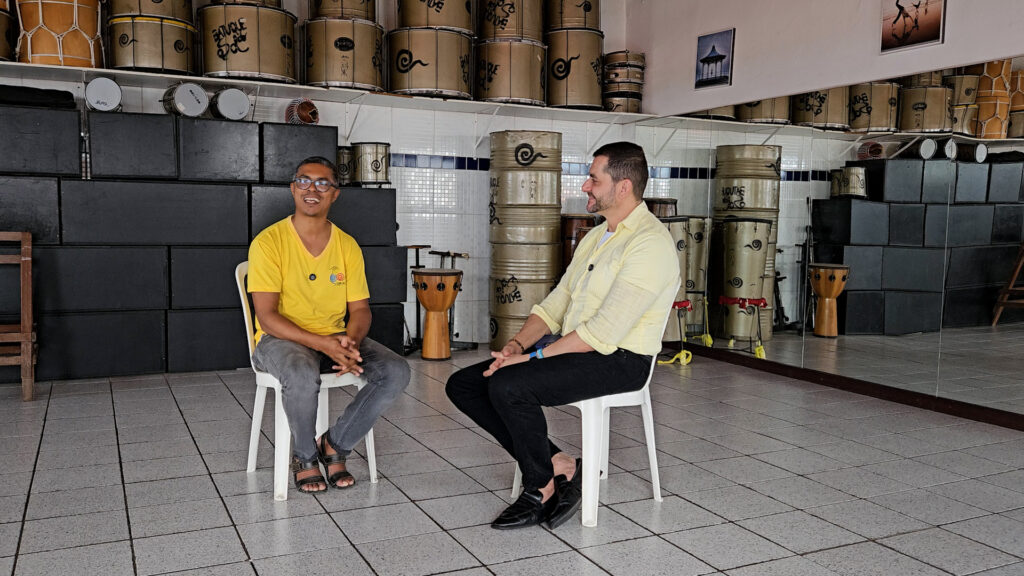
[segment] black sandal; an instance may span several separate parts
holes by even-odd
[[[293,456],[291,463],[291,469],[296,490],[301,493],[314,494],[327,491],[327,482],[320,472],[318,459],[314,459],[306,461]],[[300,479],[298,476],[300,472],[317,469],[318,474],[305,477]],[[305,489],[305,487],[318,483],[324,486],[322,489]]]
[[[328,485],[337,489],[347,489],[354,485],[355,481],[354,477],[346,469],[330,474],[330,466],[339,463],[344,464],[347,459],[347,455],[341,455],[335,447],[335,454],[327,454],[326,445],[329,441],[327,437],[328,432],[325,432],[321,437],[317,445],[319,460],[324,466],[325,471],[329,473],[327,480]],[[352,479],[352,483],[344,485],[338,485],[338,481]]]

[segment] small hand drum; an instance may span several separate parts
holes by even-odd
[[[423,268],[412,270],[413,284],[418,300],[425,310],[422,358],[429,360],[446,360],[451,357],[448,318],[448,312],[453,305],[461,288],[462,271],[457,269],[435,269]]]
[[[836,264],[829,264],[815,263],[809,265],[808,274],[812,290],[818,297],[814,325],[814,335],[822,337],[834,337],[838,336],[837,321],[837,298],[842,292],[849,276],[849,266]]]

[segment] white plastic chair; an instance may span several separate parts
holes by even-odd
[[[291,436],[289,424],[283,406],[280,382],[270,374],[259,370],[252,364],[256,379],[257,391],[254,405],[246,472],[255,472],[260,433],[267,388],[275,390],[274,457],[274,500],[287,500],[291,451]],[[334,373],[321,374],[321,381],[316,422],[316,431],[319,436],[329,428],[328,415],[328,392],[331,387],[354,386],[360,390],[366,383],[362,377],[349,373],[339,376]],[[246,336],[251,362],[255,347],[253,319],[246,290],[246,280],[249,262],[245,261],[236,266],[235,277],[244,316]],[[366,454],[371,482],[378,482],[375,456],[373,432],[371,428],[365,437]]]
[[[635,391],[598,397],[568,404],[579,409],[581,413],[582,435],[582,497],[581,514],[582,526],[597,527],[600,481],[607,478],[609,454],[610,408],[617,407],[640,406],[642,414],[650,467],[653,498],[660,503],[662,499],[654,433],[654,425],[649,386],[656,365],[657,355],[653,355],[646,383],[642,388]],[[517,463],[512,490],[512,498],[517,497],[522,488],[522,473]],[[672,310],[671,305],[666,312],[664,323],[659,334],[663,334]],[[678,292],[679,284],[675,284],[671,292],[674,296]]]

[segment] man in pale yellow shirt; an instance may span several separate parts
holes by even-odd
[[[580,506],[580,464],[548,440],[546,421],[541,407],[562,405],[599,396],[638,390],[646,383],[653,356],[660,352],[665,320],[679,285],[679,268],[674,242],[665,225],[649,212],[642,198],[649,172],[643,150],[635,144],[620,141],[598,148],[582,189],[588,196],[587,211],[602,215],[606,221],[592,229],[580,243],[565,274],[549,296],[533,309],[523,327],[493,359],[458,371],[448,379],[446,392],[455,405],[497,440],[517,460],[523,476],[524,492],[491,525],[498,529],[520,528],[546,522],[553,529],[573,515]],[[550,345],[530,351],[545,335],[561,333],[561,337]]]

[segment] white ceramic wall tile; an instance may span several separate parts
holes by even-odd
[[[392,142],[392,152],[418,154],[434,154],[434,118],[433,113],[415,110],[408,110],[395,108],[391,110]]]
[[[459,202],[459,195],[457,183],[457,170],[434,169],[432,190],[433,194],[433,209],[435,213],[454,214],[460,214],[464,213],[464,208]]]
[[[394,145],[396,141],[392,132],[392,115],[390,110],[382,107],[368,106],[360,106],[356,104],[345,104],[345,116],[344,123],[339,124],[339,140],[345,145],[355,142],[383,142],[392,143],[392,152],[397,152]]]
[[[401,245],[434,245],[434,214],[422,212],[418,213],[404,213],[400,212],[396,215],[399,226],[397,237],[397,242]],[[428,261],[426,253],[422,254],[424,264],[431,265]]]
[[[549,131],[554,130],[552,126],[554,121],[549,119],[539,119],[531,118],[515,117],[513,120],[512,125],[504,129],[521,130],[528,130]]]
[[[434,135],[433,154],[452,156],[473,156],[476,152],[476,121],[478,116],[462,113],[437,111],[433,113],[435,130]]]
[[[562,133],[562,162],[589,162],[590,158],[587,156],[588,146],[588,124],[578,122],[556,121],[552,123],[552,130]]]
[[[394,168],[392,172],[392,179],[396,183],[396,209],[398,213],[420,213],[433,211],[433,183],[434,171],[428,168]]]

